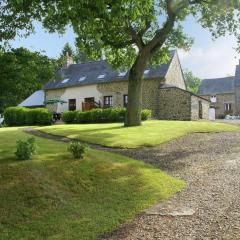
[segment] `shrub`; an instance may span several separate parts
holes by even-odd
[[[4,113],[4,117],[5,123],[9,126],[13,126],[32,125],[47,125],[51,124],[52,120],[52,116],[51,112],[47,109],[46,108],[42,108],[30,109],[22,107],[11,107],[6,109]]]
[[[12,125],[19,126],[24,125],[25,123],[27,109],[23,107],[8,107],[4,112],[4,119],[6,124],[10,126],[14,126]]]
[[[152,115],[151,110],[147,109],[143,109],[141,113],[141,120],[144,121],[149,119],[150,117],[151,119],[151,113]]]
[[[64,122],[68,124],[71,124],[76,122],[77,112],[78,111],[68,111],[63,113],[62,113],[61,117]]]
[[[43,125],[50,125],[52,122],[52,114],[48,109],[44,108],[40,108],[36,109],[33,109],[34,113],[35,111],[36,117],[36,124]],[[31,109],[30,111],[32,111]]]
[[[75,111],[73,112],[69,111],[62,114],[62,120],[66,123],[103,123],[120,122],[124,122],[126,113],[126,109],[124,108],[107,108],[105,109],[93,109],[89,111],[84,112],[80,111]],[[151,111],[146,109],[142,111],[141,117],[143,121],[146,120],[151,117]]]
[[[69,147],[68,150],[73,155],[74,159],[81,159],[83,158],[85,153],[86,153],[88,149],[88,145],[87,144],[83,144],[78,140],[76,140],[71,142]]]
[[[98,108],[94,109],[90,111],[91,113],[91,119],[93,123],[98,123],[102,122],[102,111],[103,113],[102,109]]]
[[[27,160],[31,159],[32,155],[35,154],[36,150],[36,147],[35,138],[31,137],[33,138],[30,138],[26,141],[18,140],[17,143],[17,149],[15,153],[16,156],[18,160]]]

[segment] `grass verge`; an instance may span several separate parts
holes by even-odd
[[[142,126],[136,127],[124,128],[122,123],[102,124],[92,124],[56,125],[36,128],[39,130],[52,134],[65,136],[71,138],[79,138],[80,140],[101,145],[110,147],[131,148],[136,148],[144,146],[153,146],[172,140],[190,133],[203,132],[217,132],[232,131],[239,130],[239,127],[231,125],[220,123],[207,122],[187,121],[164,121],[152,120],[144,122]]]

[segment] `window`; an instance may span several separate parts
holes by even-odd
[[[113,105],[113,97],[111,96],[104,96],[104,107],[112,107]]]
[[[69,107],[69,111],[73,111],[76,110],[76,99],[69,99],[68,102]]]
[[[105,74],[102,74],[98,76],[98,79],[103,79],[105,76]]]
[[[78,81],[84,81],[86,78],[86,76],[82,76],[84,77],[80,77]]]
[[[230,103],[224,103],[224,110],[226,114],[231,113],[232,113],[232,104]]]
[[[123,106],[126,107],[127,107],[128,101],[128,95],[123,95]]]
[[[66,83],[70,80],[68,78],[66,79],[65,79],[60,83]]]

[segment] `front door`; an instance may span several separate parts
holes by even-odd
[[[88,111],[94,108],[95,104],[94,105],[95,101],[94,97],[88,97],[90,98],[85,98],[83,103],[82,104],[82,111]]]

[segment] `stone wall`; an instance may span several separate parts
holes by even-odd
[[[128,82],[124,81],[118,81],[120,82],[104,83],[98,84],[97,87],[98,90],[101,94],[101,102],[103,102],[104,95],[105,96],[113,96],[113,106],[116,107],[123,107],[123,96],[128,93]],[[163,82],[163,79],[154,79],[150,80],[144,80],[143,82],[142,103],[142,107],[145,108],[152,110],[153,117],[156,113],[158,109],[158,89],[161,82]]]
[[[164,83],[178,87],[182,89],[186,90],[186,85],[184,79],[184,78],[181,67],[179,59],[177,54],[175,54],[172,60],[167,73],[166,76],[166,82]]]
[[[230,103],[232,104],[232,108],[233,114],[236,112],[235,105],[235,95],[232,93],[226,93],[222,94],[215,94],[217,102],[213,104],[216,109],[216,117],[219,118],[225,115],[224,104],[225,103]],[[205,96],[200,96],[208,100],[210,100],[211,96],[209,95],[203,95]]]
[[[202,106],[202,119],[209,119],[209,112],[210,102],[198,97],[194,95],[192,95],[191,98],[191,120],[198,120],[199,118],[199,102],[201,102]]]
[[[157,117],[159,119],[180,120],[191,120],[191,94],[187,92],[177,88],[162,88],[164,89],[159,89],[159,107]]]

